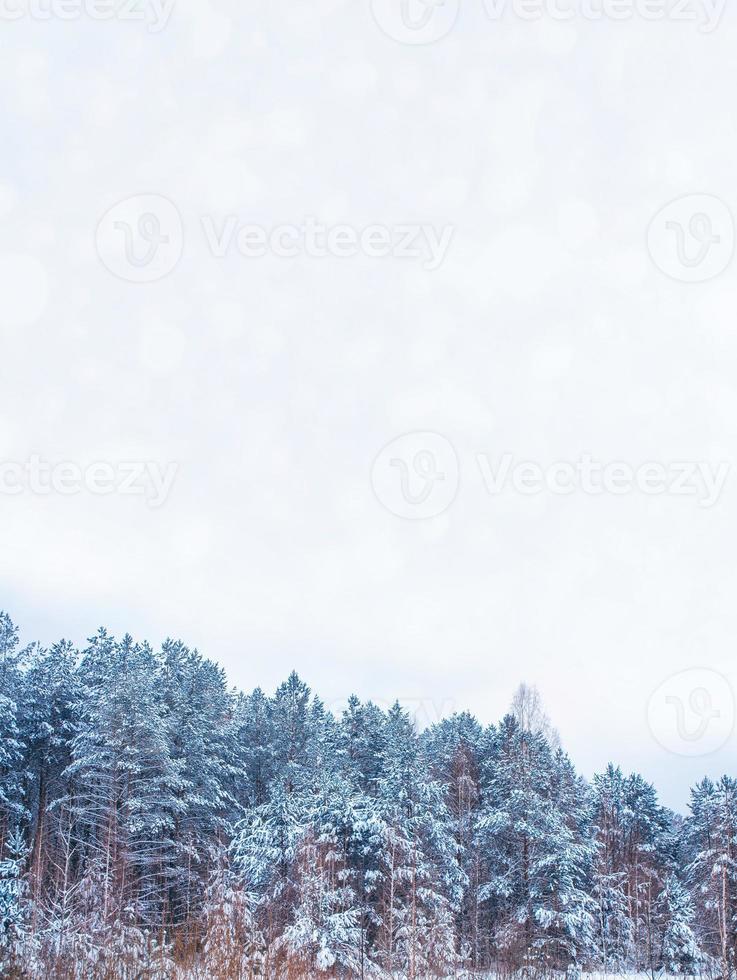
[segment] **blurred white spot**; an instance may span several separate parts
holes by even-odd
[[[189,522],[185,524],[177,524],[178,529],[172,540],[172,551],[181,561],[188,562],[193,564],[205,558],[212,548],[212,531],[209,525]]]
[[[0,418],[0,458],[9,456],[16,438],[16,429],[13,424],[6,418]]]
[[[334,86],[346,97],[362,97],[368,95],[376,88],[377,80],[377,72],[374,66],[366,61],[344,63],[334,74]]]
[[[442,212],[462,207],[468,196],[468,181],[462,177],[452,176],[447,176],[431,186],[425,196],[425,203],[427,207],[433,207]]]
[[[320,215],[320,220],[325,223],[332,223],[337,224],[345,222],[350,223],[350,199],[344,191],[340,190],[319,201],[319,205],[316,209],[316,213]]]
[[[615,283],[622,287],[628,287],[633,288],[639,285],[647,278],[649,271],[647,257],[639,250],[630,249],[612,255],[608,262],[608,277],[610,281]]]
[[[154,374],[159,375],[166,375],[174,373],[181,365],[185,349],[185,338],[180,329],[156,317],[152,317],[143,326],[139,341],[139,356],[144,367]]]
[[[578,32],[568,24],[560,23],[553,23],[548,20],[541,20],[534,25],[534,27],[538,42],[542,50],[553,56],[564,56],[570,54],[578,40]]]
[[[268,136],[272,143],[274,148],[298,148],[305,143],[304,125],[305,115],[283,110],[272,111],[267,117]]]
[[[488,247],[479,256],[476,266],[476,275],[486,275],[489,290],[516,296],[532,296],[540,292],[556,273],[559,259],[558,241],[551,236],[541,233],[536,227],[529,225],[511,226],[492,239]]]
[[[207,314],[211,327],[216,337],[225,341],[236,339],[243,334],[245,322],[245,312],[243,307],[240,303],[232,301],[222,301],[214,304]]]
[[[248,170],[241,158],[236,156],[219,158],[212,146],[208,146],[193,168],[192,181],[194,192],[201,196],[202,203],[206,208],[228,210],[248,206],[263,198],[264,184],[260,177]]]
[[[500,214],[509,214],[520,211],[530,198],[534,181],[534,175],[518,167],[514,172],[506,173],[503,177],[491,176],[484,181],[482,188],[482,200],[486,208],[493,212]]]
[[[360,565],[369,580],[375,583],[385,583],[395,578],[403,569],[405,565],[405,557],[393,538],[386,533],[386,525],[375,535],[359,538],[356,542],[353,552],[355,559]]]
[[[286,25],[302,28],[311,22],[318,23],[322,28],[322,22],[347,2],[347,0],[313,0],[309,3],[295,3],[291,0],[284,2],[275,2],[274,6],[279,9],[280,20]]]
[[[48,281],[45,267],[35,257],[14,253],[0,253],[0,326],[15,328],[29,326],[38,320],[45,310],[48,296]]]
[[[26,80],[44,73],[48,70],[49,59],[47,54],[38,47],[34,48],[26,47],[17,53],[15,60],[15,66],[19,77]]]
[[[562,241],[573,249],[578,249],[590,242],[599,234],[599,219],[596,211],[587,201],[572,199],[560,205],[558,212],[558,228]]]
[[[628,407],[633,414],[642,416],[649,420],[663,411],[664,405],[664,400],[661,392],[651,387],[641,387],[629,392],[627,398]],[[714,458],[725,458],[724,453]]]
[[[532,354],[530,368],[532,376],[541,381],[545,381],[558,379],[569,371],[573,360],[573,351],[568,347],[543,347],[539,348]]]
[[[232,35],[232,20],[226,15],[214,10],[209,4],[198,6],[192,25],[193,46],[195,58],[202,59],[214,58],[221,54],[227,45]]]
[[[672,185],[677,186],[690,181],[694,179],[694,169],[692,159],[681,152],[676,150],[667,152],[665,162],[665,180]]]
[[[18,203],[18,194],[14,187],[8,184],[0,184],[0,217],[4,217],[11,213]]]
[[[402,65],[392,75],[395,92],[403,98],[411,98],[420,95],[423,90],[423,83],[425,77],[417,65]]]
[[[27,230],[30,236],[30,240],[35,243],[45,246],[53,246],[56,242],[56,229],[53,225],[46,221],[39,221],[28,226]]]
[[[254,323],[249,329],[248,334],[249,344],[255,356],[268,359],[281,353],[284,348],[284,337],[278,329],[268,324],[262,323]]]

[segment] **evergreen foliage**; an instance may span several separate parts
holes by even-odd
[[[529,975],[637,972],[734,977],[737,970],[737,781],[729,777],[696,785],[687,819],[663,809],[651,784],[612,765],[588,783],[577,774],[536,696],[525,688],[501,723],[485,728],[465,712],[420,731],[399,703],[386,712],[353,696],[336,718],[294,673],[270,697],[259,689],[247,695],[229,689],[222,669],[178,641],[167,640],[160,650],[100,630],[80,652],[67,643],[20,648],[17,629],[5,613],[0,616],[0,977],[45,978],[233,978],[454,977],[523,971]]]

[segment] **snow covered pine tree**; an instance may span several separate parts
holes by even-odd
[[[521,687],[501,723],[484,727],[466,712],[421,730],[398,703],[387,711],[353,696],[336,718],[294,673],[271,697],[259,689],[247,695],[231,690],[221,669],[179,641],[167,640],[160,650],[100,630],[81,652],[68,643],[23,647],[11,618],[0,613],[0,705],[4,736],[0,743],[0,978],[52,980],[304,980],[371,977],[413,980],[509,973],[577,977],[581,972],[697,974],[734,980],[737,963],[737,784],[730,776],[696,785],[687,818],[662,808],[653,787],[637,774],[626,775],[613,764],[587,783],[576,772],[532,687]]]

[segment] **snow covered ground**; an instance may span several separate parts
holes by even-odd
[[[618,972],[614,973],[594,972],[582,972],[579,976],[581,980],[706,980],[707,974],[703,974],[699,976],[658,972],[652,974],[648,972]],[[521,973],[513,974],[489,972],[476,973],[472,972],[462,972],[443,979],[446,980],[533,980],[533,974],[525,974]],[[565,973],[555,974],[548,974],[550,980],[562,980],[566,977]],[[399,977],[395,980],[405,980]]]
[[[646,971],[642,972],[590,972],[584,971],[579,974],[579,980],[708,980],[718,980],[718,974],[703,973],[698,975],[660,972],[651,973]],[[515,973],[490,971],[484,972],[462,971],[443,978],[443,980],[543,980],[542,976],[538,977],[535,973],[522,971]],[[548,980],[564,980],[566,973],[551,973],[545,975]],[[399,974],[391,980],[406,980],[403,976]],[[423,977],[416,980],[424,980]]]

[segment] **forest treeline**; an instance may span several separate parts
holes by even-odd
[[[81,652],[68,643],[21,648],[16,627],[4,613],[0,619],[0,975],[5,978],[233,978],[452,977],[515,973],[646,972],[733,977],[737,963],[737,782],[704,780],[693,789],[689,815],[682,818],[660,805],[653,785],[612,765],[588,782],[576,773],[530,690],[521,690],[509,715],[487,728],[464,712],[420,732],[399,704],[387,711],[352,697],[341,717],[334,717],[294,673],[271,697],[258,689],[249,695],[230,690],[223,670],[179,641],[167,640],[160,650],[100,630]]]

